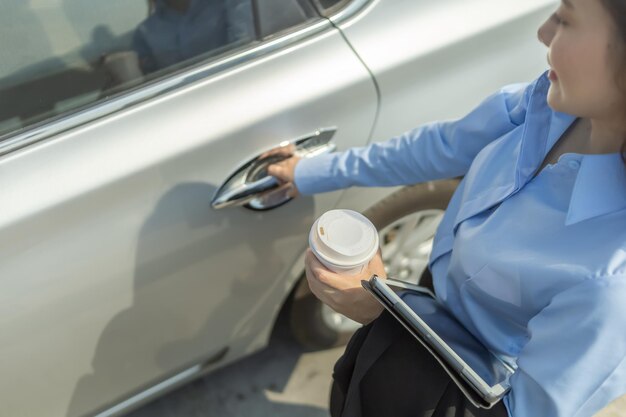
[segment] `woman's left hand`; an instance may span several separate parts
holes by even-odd
[[[379,302],[372,297],[361,285],[361,280],[368,280],[374,273],[382,278],[386,278],[380,250],[359,275],[345,275],[336,273],[326,268],[309,249],[306,254],[305,265],[306,275],[310,289],[317,298],[337,312],[349,318],[362,324],[367,324],[379,316],[383,309]]]

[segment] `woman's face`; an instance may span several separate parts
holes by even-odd
[[[548,59],[551,68],[550,77],[551,84],[548,95],[548,103],[554,110],[586,118],[617,121],[622,119],[626,105],[626,100],[616,81],[617,68],[625,48],[619,38],[612,18],[599,0],[562,0],[558,9],[538,30],[539,39],[549,48]]]

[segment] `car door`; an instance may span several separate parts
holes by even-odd
[[[294,282],[293,270],[306,246],[306,235],[315,217],[335,205],[340,193],[302,198],[275,207],[273,202],[216,209],[211,204],[224,184],[257,157],[281,143],[329,138],[340,149],[365,143],[372,129],[377,107],[376,89],[368,72],[331,22],[318,16],[302,1],[229,1],[214,11],[204,9],[203,0],[193,0],[178,11],[164,10],[165,0],[108,2],[68,0],[61,2],[13,2],[0,17],[3,43],[0,54],[0,280],[0,416],[48,416],[115,415],[136,406],[156,392],[265,346],[276,314]],[[206,21],[221,27],[221,32],[208,34]],[[246,183],[264,179],[261,166]],[[193,43],[210,37],[212,46]],[[225,26],[215,14],[234,21]],[[185,21],[180,10],[195,12]]]

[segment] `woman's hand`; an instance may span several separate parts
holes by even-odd
[[[374,273],[382,278],[386,278],[380,250],[359,275],[342,275],[331,271],[322,265],[310,249],[306,253],[305,263],[307,280],[312,293],[319,299],[334,310],[362,324],[366,324],[377,318],[383,310],[381,304],[370,295],[361,285],[361,280],[368,280]]]
[[[268,174],[275,177],[283,187],[288,188],[287,196],[294,198],[299,195],[299,193],[295,184],[295,168],[301,157],[295,154],[295,145],[289,143],[289,145],[277,148],[263,155],[262,157],[277,156],[282,156],[287,158],[279,162],[269,165],[267,169]]]

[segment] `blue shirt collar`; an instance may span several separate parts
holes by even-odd
[[[566,220],[566,225],[571,225],[595,217],[626,209],[626,168],[619,153],[610,154],[586,154],[582,155],[580,168],[578,172],[571,198]],[[556,112],[550,109],[547,103],[547,93],[550,85],[546,71],[536,82],[529,105],[527,116],[527,127],[522,138],[522,151],[518,158],[518,183],[530,181],[534,173],[538,169],[550,150],[576,119],[574,116]],[[533,141],[532,145],[524,142]]]
[[[626,209],[626,168],[619,153],[610,154],[587,154],[583,155],[572,194],[566,220],[566,225],[571,225],[595,217],[609,214]]]

